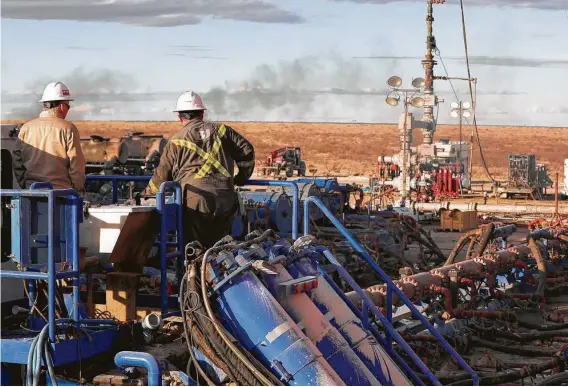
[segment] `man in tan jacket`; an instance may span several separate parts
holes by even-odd
[[[75,125],[65,120],[70,107],[69,102],[73,100],[67,87],[62,82],[51,82],[46,86],[42,98],[39,102],[43,104],[43,110],[38,118],[26,123],[21,127],[14,151],[14,172],[19,184],[22,189],[27,189],[35,182],[48,182],[56,189],[66,189],[73,188],[83,195],[85,180],[85,171],[86,163],[81,149],[79,132]]]

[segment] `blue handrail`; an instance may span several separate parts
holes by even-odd
[[[148,182],[152,176],[141,176],[133,175],[135,176],[127,175],[86,175],[86,180],[89,181],[99,180],[100,181],[111,181],[112,187],[112,203],[114,204],[118,202],[118,181],[144,181]]]
[[[390,278],[377,264],[354,238],[332,214],[318,198],[314,197],[308,197],[304,202],[304,226],[304,235],[309,235],[309,207],[312,202],[321,210],[353,247],[382,279],[387,286],[387,317],[385,318],[376,306],[364,292],[349,275],[341,265],[327,249],[324,254],[329,261],[338,269],[340,273],[349,283],[362,299],[364,312],[368,308],[379,320],[383,325],[385,331],[387,350],[392,351],[392,340],[394,339],[427,377],[435,384],[439,385],[440,383],[425,364],[419,358],[398,333],[392,325],[392,292],[394,291],[409,309],[414,317],[420,320],[428,330],[435,337],[462,368],[471,375],[474,385],[479,385],[479,377],[462,358],[439,333],[406,296],[393,282]],[[368,318],[367,313],[363,313],[364,319]]]
[[[297,183],[291,181],[271,180],[249,180],[243,185],[260,186],[270,186],[291,187],[293,190],[293,201],[292,230],[292,239],[295,240],[298,238],[299,200],[299,188]]]
[[[168,311],[167,280],[167,257],[176,257],[176,273],[179,273],[179,270],[183,256],[183,236],[182,213],[183,200],[181,187],[178,182],[170,181],[165,181],[160,186],[159,191],[156,195],[156,209],[161,216],[160,219],[160,262],[161,282],[160,286],[161,306],[162,315],[164,318]],[[166,236],[167,230],[166,197],[165,192],[169,189],[175,189],[175,203],[177,206],[176,210],[177,234],[177,251],[172,255],[168,255],[166,246],[167,246]]]
[[[79,274],[80,267],[79,258],[79,238],[78,233],[81,198],[77,191],[73,189],[50,189],[53,187],[48,183],[33,183],[29,190],[0,190],[0,196],[17,197],[21,198],[30,197],[46,197],[48,200],[48,212],[47,216],[48,228],[47,244],[48,256],[48,273],[27,272],[17,271],[0,271],[0,278],[19,278],[33,280],[39,279],[48,281],[48,312],[49,338],[51,342],[55,342],[56,325],[55,320],[55,291],[57,278],[73,278],[73,316],[76,326],[79,326]],[[72,260],[72,266],[71,271],[57,272],[55,266],[55,259],[54,255],[55,243],[55,237],[54,224],[56,199],[60,197],[66,197],[71,199],[71,241],[65,241],[72,246],[67,250],[71,252]]]

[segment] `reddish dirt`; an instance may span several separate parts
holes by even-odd
[[[318,175],[328,174],[339,175],[368,175],[373,173],[377,157],[382,154],[389,155],[395,153],[398,147],[398,131],[395,124],[362,124],[255,122],[226,122],[247,137],[255,146],[258,159],[263,158],[268,151],[284,146],[298,146],[302,148],[303,156],[309,169],[316,168]],[[507,170],[507,153],[528,153],[537,155],[537,163],[545,164],[549,168],[552,179],[557,171],[562,179],[563,160],[568,157],[568,128],[493,126],[479,126],[479,133],[485,157],[491,173],[497,178],[505,178]],[[179,124],[174,122],[74,121],[83,137],[96,134],[109,137],[123,135],[129,130],[142,131],[146,134],[160,134],[169,137],[179,129]],[[454,125],[438,125],[435,140],[442,138],[458,140],[458,128]],[[477,145],[474,154],[474,178],[487,180],[479,155],[479,149]],[[469,137],[472,128],[467,126],[463,130],[463,140]],[[414,135],[414,143],[420,143],[422,137],[418,129]],[[3,123],[14,123],[5,120]]]

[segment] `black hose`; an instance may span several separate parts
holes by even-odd
[[[206,268],[207,268],[209,257],[214,254],[224,250],[232,250],[250,247],[251,245],[260,243],[271,237],[278,238],[273,230],[268,229],[259,237],[239,244],[231,243],[211,248],[205,252],[200,270],[201,274],[201,286],[202,300],[212,325],[225,346],[240,360],[240,365],[243,365],[251,371],[255,379],[266,385],[272,385],[276,384],[281,385],[281,382],[269,371],[257,361],[245,350],[232,343],[214,314],[211,307],[207,294]]]
[[[552,385],[556,386],[560,385],[560,383],[564,382],[568,382],[568,372],[565,371],[560,373],[549,376],[536,384],[538,386],[545,386]]]
[[[187,274],[185,274],[180,284],[179,297],[179,301],[181,308],[182,321],[187,343],[190,356],[190,361],[189,359],[186,369],[188,377],[189,375],[189,366],[192,362],[199,375],[205,380],[207,384],[211,386],[216,384],[210,379],[197,360],[194,353],[191,343],[191,335],[189,330],[187,326],[187,322],[185,314],[185,286],[187,278]],[[187,253],[187,247],[186,250]]]
[[[473,346],[479,346],[487,348],[492,349],[505,353],[513,354],[518,355],[533,356],[542,357],[549,357],[554,356],[554,351],[548,351],[535,348],[527,348],[518,346],[510,345],[505,345],[482,339],[473,336],[469,339]]]
[[[554,330],[537,332],[519,333],[512,333],[512,332],[493,329],[487,329],[472,323],[468,325],[477,330],[486,332],[490,332],[490,335],[494,336],[508,339],[521,342],[522,343],[540,339],[543,340],[549,339],[558,336],[568,336],[568,331],[564,330]]]

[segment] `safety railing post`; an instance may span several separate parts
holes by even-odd
[[[312,202],[320,209],[352,246],[387,285],[387,299],[390,294],[390,301],[386,302],[391,307],[390,318],[385,318],[376,306],[346,271],[343,267],[327,249],[323,251],[324,256],[327,258],[349,284],[359,295],[383,325],[385,332],[389,334],[407,354],[421,371],[435,384],[439,384],[439,382],[429,369],[401,337],[391,324],[392,318],[392,291],[394,291],[402,302],[408,307],[414,317],[422,322],[424,326],[440,343],[450,355],[472,378],[474,385],[479,385],[479,377],[455,350],[440,334],[412,303],[400,289],[394,285],[392,281],[357,241],[333,215],[317,197],[308,197],[304,202],[304,235],[309,235],[309,207]],[[389,314],[387,305],[387,315]]]
[[[54,249],[55,245],[54,232],[54,207],[55,203],[53,192],[51,189],[48,195],[48,241],[47,245],[48,249],[48,308],[49,330],[49,336],[51,343],[55,342],[55,293],[56,281],[55,274]]]
[[[387,285],[387,298],[386,303],[387,317],[388,323],[392,325],[392,287],[390,282],[388,282]],[[388,330],[387,329],[385,339],[389,350],[392,349],[392,337]]]

